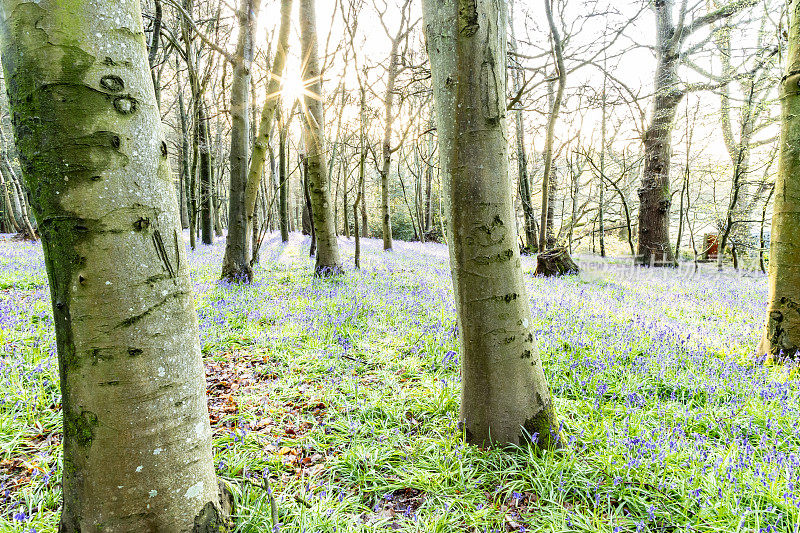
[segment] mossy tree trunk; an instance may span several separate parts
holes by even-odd
[[[517,444],[529,442],[545,447],[557,446],[558,424],[533,334],[533,324],[520,261],[511,186],[508,174],[506,120],[506,2],[502,0],[424,0],[423,9],[432,74],[440,148],[440,161],[446,190],[449,245],[462,352],[461,418],[468,442],[479,444]]]
[[[789,23],[789,45],[786,70],[781,89],[782,115],[779,168],[774,191],[773,221],[770,239],[769,284],[769,299],[764,337],[760,349],[761,354],[768,353],[774,355],[781,354],[796,357],[800,348],[800,1],[792,0],[788,3]]]
[[[280,92],[288,48],[288,40],[291,18],[292,0],[281,0],[281,20],[277,49],[267,89],[267,98],[261,113],[259,128],[253,144],[252,155],[249,155],[250,132],[248,122],[246,135],[242,128],[241,117],[234,117],[234,127],[237,137],[231,139],[231,193],[229,197],[229,223],[223,267],[223,277],[233,277],[242,281],[252,280],[253,247],[248,243],[253,233],[256,213],[256,203],[264,170],[264,166],[274,123],[275,113],[281,99]],[[252,28],[247,48],[240,51],[247,52],[246,57],[237,49],[237,61],[246,61],[242,68],[234,68],[234,76],[244,74],[250,79],[249,68],[252,57],[252,40],[256,28]],[[246,85],[232,89],[239,93],[247,92]],[[236,98],[239,107],[244,94],[239,94]],[[249,114],[249,104],[245,112]]]
[[[148,64],[138,0],[44,1],[2,0],[2,57],[24,177],[32,193],[32,205],[40,227],[51,293],[59,362],[64,432],[62,532],[211,531],[223,517],[220,490],[214,470],[197,322],[180,227],[179,213]]]
[[[316,242],[316,255],[315,274],[320,275],[338,274],[342,270],[342,266],[335,231],[329,183],[325,161],[324,121],[322,101],[322,83],[319,62],[315,7],[315,0],[300,0],[301,55],[304,59],[305,66],[302,78],[308,90],[304,96],[304,110],[303,131],[306,150],[305,164],[307,164],[305,176],[308,181],[308,191],[311,203],[312,220]]]
[[[261,0],[241,0],[237,12],[239,34],[234,58],[230,103],[231,115],[230,152],[230,183],[228,203],[229,234],[227,239],[221,277],[229,281],[244,282],[249,283],[253,278],[252,264],[252,224],[245,207],[245,201],[250,155],[250,103],[251,67],[254,51],[255,24]],[[255,207],[255,196],[253,202],[253,211]]]

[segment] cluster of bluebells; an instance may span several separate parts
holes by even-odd
[[[571,459],[559,467],[562,471],[541,481],[551,500],[562,503],[564,529],[575,527],[593,510],[622,500],[635,489],[649,493],[638,509],[630,503],[631,521],[609,530],[644,531],[667,529],[677,508],[686,516],[684,527],[716,520],[734,524],[754,518],[762,531],[788,531],[800,524],[800,404],[797,372],[791,364],[775,367],[762,365],[755,352],[765,313],[767,280],[756,274],[634,269],[625,263],[577,257],[579,265],[590,265],[581,275],[549,280],[532,276],[534,260],[523,258],[534,328]],[[362,240],[362,269],[337,281],[314,279],[307,256],[308,239],[295,235],[284,245],[276,234],[267,234],[254,283],[245,286],[217,281],[224,242],[200,248],[189,256],[204,351],[212,353],[238,345],[258,346],[267,351],[273,346],[321,360],[330,375],[327,389],[352,395],[349,413],[331,413],[323,431],[369,438],[380,452],[353,448],[335,465],[336,483],[327,478],[308,485],[304,497],[332,530],[348,530],[336,518],[344,507],[352,514],[355,470],[390,468],[401,478],[413,467],[434,469],[431,458],[391,449],[412,442],[442,438],[444,427],[457,434],[457,403],[460,358],[447,248],[441,244],[396,243],[393,254],[382,253],[380,240]],[[48,292],[38,245],[0,243],[0,278],[10,285],[0,295],[0,416],[24,433],[42,412],[58,404],[57,371]],[[377,433],[367,420],[381,410],[375,399],[349,387],[346,375],[364,367],[364,346],[390,349],[393,357],[419,362],[418,370],[432,385],[430,404],[440,403],[423,422],[402,430],[396,426]],[[507,494],[508,501],[520,503],[531,489],[518,479],[477,493]],[[32,482],[53,486],[57,481],[56,457],[38,457],[45,467]],[[442,443],[437,449],[459,465],[475,460],[476,452]],[[237,426],[227,437],[220,462],[250,437],[245,427]],[[427,503],[404,518],[425,521],[435,503]],[[531,522],[523,508],[510,510],[524,532]],[[482,513],[494,507],[490,500],[471,503],[471,512]],[[344,259],[352,264],[353,242],[340,239]],[[448,516],[464,503],[453,500],[440,504]],[[576,481],[578,472],[597,472],[585,481]],[[13,523],[15,514],[8,513],[0,519]]]

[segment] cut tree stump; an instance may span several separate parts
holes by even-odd
[[[537,266],[534,275],[539,276],[558,276],[570,274],[577,274],[579,271],[577,264],[573,261],[565,248],[555,248],[538,254],[537,259]]]

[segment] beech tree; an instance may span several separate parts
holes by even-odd
[[[229,236],[226,243],[226,250],[222,267],[222,278],[231,281],[248,282],[252,280],[252,269],[251,265],[252,253],[252,216],[248,216],[245,196],[250,156],[250,95],[251,77],[250,72],[253,58],[255,26],[261,0],[241,0],[237,14],[239,25],[239,32],[235,54],[229,58],[233,66],[233,71],[230,103],[232,124],[231,130],[230,157]],[[255,198],[253,198],[253,210],[255,206]]]
[[[788,3],[789,27],[788,49],[785,71],[781,89],[782,115],[782,128],[780,138],[779,168],[774,190],[774,202],[769,261],[769,297],[765,330],[760,349],[761,354],[796,356],[800,348],[800,231],[800,21],[800,2],[793,0]]]
[[[432,74],[440,149],[440,160],[446,191],[449,230],[448,239],[462,353],[461,418],[468,442],[478,444],[533,443],[544,448],[558,445],[558,424],[532,331],[532,318],[520,260],[507,157],[506,108],[506,4],[505,0],[424,0],[423,9]]]
[[[252,248],[248,245],[249,237],[253,230],[258,192],[261,184],[265,161],[274,123],[275,113],[280,104],[280,92],[287,54],[292,5],[292,0],[283,0],[281,4],[281,20],[277,48],[267,88],[267,97],[262,110],[257,135],[254,141],[248,167],[241,166],[237,161],[235,165],[236,174],[231,183],[236,188],[237,194],[231,196],[229,206],[229,225],[223,269],[223,276],[236,278],[243,281],[252,280]],[[249,143],[249,132],[241,138],[241,143]],[[242,165],[247,165],[247,157],[240,160]],[[243,152],[241,147],[236,154]]]
[[[300,16],[301,44],[304,68],[302,78],[307,89],[304,93],[304,111],[303,130],[306,153],[304,162],[307,166],[305,177],[307,181],[312,213],[311,214],[316,240],[316,255],[315,273],[320,276],[341,273],[342,267],[335,231],[329,183],[325,161],[324,122],[322,101],[322,80],[319,62],[316,23],[315,0],[300,0]]]
[[[50,287],[58,352],[63,414],[63,507],[59,530],[64,533],[96,531],[213,531],[225,526],[223,500],[214,469],[198,329],[178,211],[145,45],[138,0],[53,1],[3,0],[2,5],[2,57],[23,173],[32,195],[32,205],[41,233]]]

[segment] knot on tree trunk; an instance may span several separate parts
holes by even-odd
[[[537,255],[537,266],[534,275],[539,276],[558,276],[578,273],[579,269],[576,263],[574,262],[565,248],[561,247],[545,251]]]

